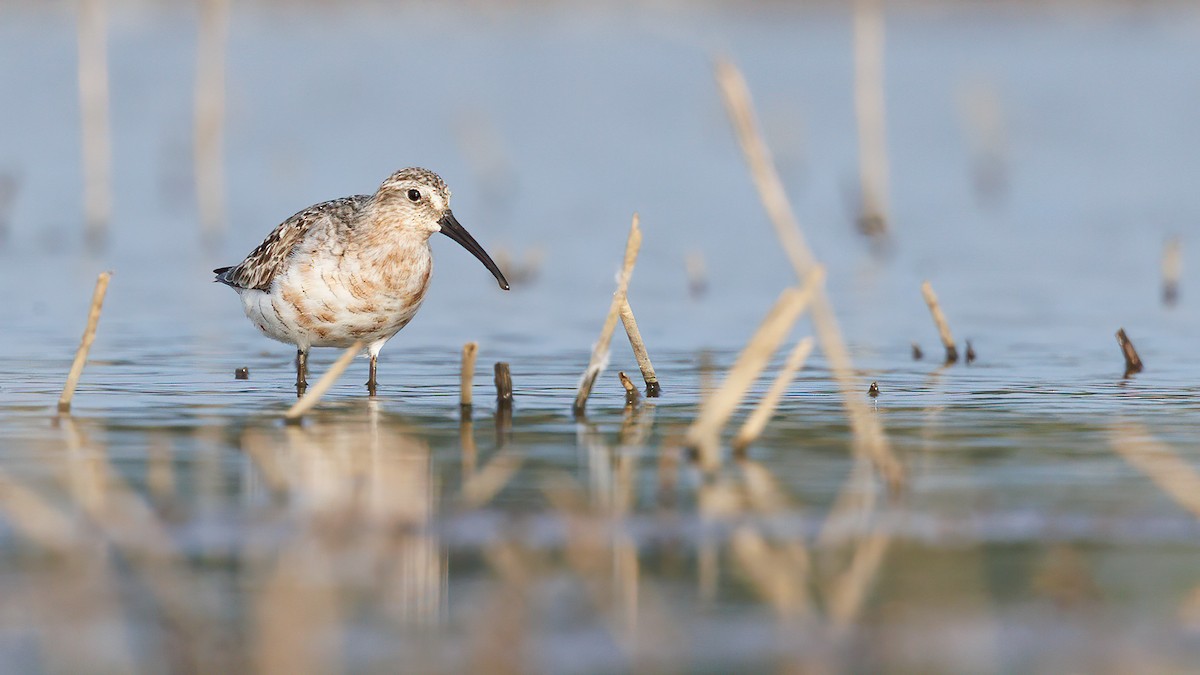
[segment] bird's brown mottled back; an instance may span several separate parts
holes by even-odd
[[[358,213],[371,197],[365,195],[356,195],[317,204],[293,215],[278,226],[238,266],[216,269],[217,281],[237,288],[268,290],[273,280],[283,268],[288,258],[315,223],[327,218],[347,227],[352,227]]]

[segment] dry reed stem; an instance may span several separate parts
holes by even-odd
[[[1143,364],[1132,342],[1126,334],[1122,327],[1116,334],[1116,337],[1123,354],[1125,361],[1125,366],[1124,377],[1127,378],[1136,373],[1142,372],[1144,368]]]
[[[995,87],[985,82],[977,82],[964,89],[959,96],[960,108],[970,135],[973,157],[973,180],[976,193],[980,199],[995,204],[999,198],[1003,197],[1008,184],[1007,171],[1005,122],[1002,101]]]
[[[1163,295],[1163,303],[1168,306],[1173,306],[1178,302],[1179,285],[1182,269],[1182,257],[1180,237],[1176,235],[1169,238],[1164,245],[1162,257]]]
[[[478,471],[464,478],[459,501],[465,509],[477,509],[486,505],[507,485],[520,469],[524,461],[523,454],[508,451],[501,451],[494,456]]]
[[[790,353],[784,365],[766,394],[745,421],[731,444],[736,451],[743,451],[759,437],[793,379],[810,354],[813,346],[813,338],[807,337],[799,341]]]
[[[740,71],[728,60],[717,60],[715,68],[715,76],[722,93],[725,105],[762,202],[788,257],[800,277],[804,278],[816,262],[809,249],[792,212],[786,191],[774,166],[773,159],[758,126],[749,89]]]
[[[685,259],[685,268],[688,281],[688,286],[691,297],[696,298],[700,298],[706,293],[708,286],[707,272],[704,255],[698,250],[694,250],[687,253]]]
[[[890,544],[890,535],[882,532],[874,532],[860,539],[856,547],[849,567],[834,583],[828,601],[828,613],[834,638],[842,637],[857,619],[875,581]]]
[[[650,589],[640,586],[641,573],[637,545],[633,537],[621,531],[614,532],[611,528],[611,519],[604,516],[622,517],[625,513],[618,504],[601,505],[601,513],[589,508],[579,484],[566,472],[553,472],[542,481],[542,490],[546,498],[568,527],[563,558],[579,580],[601,619],[605,621],[616,642],[627,658],[647,667],[636,670],[659,673],[663,668],[650,666],[656,659],[655,653],[663,647],[662,638],[669,637],[663,605]]]
[[[627,517],[634,510],[637,500],[637,471],[639,466],[641,453],[639,449],[626,446],[615,451],[615,478],[611,487],[611,493],[607,504],[610,514],[617,517]]]
[[[772,473],[761,463],[743,459],[738,462],[738,466],[745,491],[747,507],[759,513],[765,514],[794,513],[795,507],[792,500],[782,488]]]
[[[54,564],[36,570],[27,589],[29,606],[14,605],[14,598],[6,594],[5,607],[25,609],[35,628],[40,655],[39,672],[54,673],[132,673],[147,670],[145,659],[134,658],[135,637],[131,626],[119,620],[128,609],[117,580],[116,558],[107,544],[94,536],[76,540],[74,548]]]
[[[830,549],[845,539],[856,537],[867,531],[870,520],[876,508],[876,492],[872,477],[872,468],[863,457],[856,460],[838,493],[816,539],[816,547],[820,549]]]
[[[340,630],[333,630],[343,621],[339,600],[332,579],[336,578],[334,564],[329,554],[311,533],[299,535],[280,556],[275,569],[254,598],[252,651],[255,672],[265,675],[296,675],[341,672],[346,668],[340,653]]]
[[[811,557],[802,540],[783,535],[779,544],[771,545],[760,531],[748,525],[741,525],[734,533],[730,541],[730,548],[735,561],[749,579],[762,599],[771,604],[779,617],[789,622],[788,630],[805,630],[815,614],[808,587],[811,568]],[[766,515],[794,513],[794,504],[766,467],[756,462],[741,460],[739,464],[746,507],[755,512]],[[771,520],[767,519],[764,524],[769,527]]]
[[[945,363],[955,363],[958,359],[957,347],[937,297],[929,281],[923,281],[921,291],[933,319],[946,352]]]
[[[644,447],[651,431],[654,427],[655,415],[655,406],[649,406],[633,407],[629,405],[624,412],[622,424],[617,441],[618,445],[625,449],[639,449]]]
[[[470,418],[464,418],[460,421],[459,430],[459,436],[462,455],[462,475],[464,480],[475,473],[478,456],[478,452],[474,434],[474,425]]]
[[[0,472],[0,510],[10,525],[21,535],[49,551],[66,551],[78,543],[76,530],[73,521],[34,491],[10,478],[7,474]]]
[[[87,324],[61,396],[58,402],[58,412],[69,412],[73,396],[84,367],[89,352],[94,339],[106,292],[111,276],[111,272],[103,272],[98,276],[91,303]]]
[[[176,482],[172,460],[172,446],[169,438],[161,434],[155,434],[152,439],[147,452],[147,469],[146,482],[154,503],[161,507],[170,504],[176,493]]]
[[[780,241],[799,278],[804,279],[817,264],[802,234],[769,151],[758,128],[748,87],[740,71],[728,60],[719,60],[716,65],[716,76],[728,113],[764,207]],[[890,488],[896,491],[904,482],[904,469],[893,454],[881,424],[862,400],[854,385],[852,364],[826,291],[823,286],[814,298],[811,314],[817,337],[835,377],[855,438],[855,450],[867,453]]]
[[[225,57],[229,26],[230,0],[202,0],[200,10],[200,22],[197,46],[197,69],[195,93],[194,166],[197,199],[202,224],[209,238],[214,239],[225,227],[225,206],[223,161],[225,90]]]
[[[616,632],[624,652],[632,657],[638,652],[639,642],[639,634],[638,630],[640,611],[640,563],[637,544],[630,535],[623,533],[615,534],[612,542],[613,578],[613,591],[617,614],[615,621],[618,625]]]
[[[586,403],[596,379],[607,363],[611,339],[622,306],[625,302],[629,282],[640,247],[642,236],[639,224],[639,217],[636,212],[632,218],[630,232],[627,239],[621,272],[619,273],[617,287],[610,304],[610,308],[598,340],[593,348],[590,360],[579,387],[573,406],[574,414],[581,415],[585,411]]]
[[[88,245],[93,248],[100,246],[106,237],[111,211],[111,145],[109,113],[109,84],[106,31],[106,0],[81,0],[79,4],[78,25],[78,80],[81,109],[85,220]]]
[[[314,406],[342,374],[352,361],[363,349],[363,344],[361,340],[356,342],[344,351],[324,375],[286,412],[285,418],[288,422],[297,423],[304,414]]]
[[[618,377],[625,391],[626,401],[626,405],[631,405],[636,404],[639,398],[639,392],[632,382],[624,372],[618,372]]]
[[[698,451],[701,467],[708,471],[715,470],[719,465],[719,435],[729,418],[740,404],[749,388],[759,376],[823,282],[824,271],[818,266],[809,276],[803,288],[786,288],[740,354],[717,391],[702,404],[696,418],[688,430],[686,440],[688,445]]]
[[[483,552],[483,557],[499,579],[499,584],[487,592],[478,612],[468,619],[467,638],[463,646],[467,663],[465,672],[492,673],[496,675],[522,675],[530,671],[531,658],[529,629],[533,594],[530,587],[546,566],[534,554],[508,541],[500,541],[489,545]]]
[[[859,224],[864,232],[874,237],[886,234],[888,229],[888,165],[886,139],[886,121],[884,87],[884,20],[881,0],[855,0],[854,7],[855,104],[858,130],[862,208]]]
[[[461,375],[460,409],[465,413],[469,413],[473,403],[472,390],[473,377],[475,369],[478,349],[478,343],[473,341],[465,344],[462,350]]]
[[[1109,435],[1111,447],[1130,464],[1148,477],[1180,507],[1200,519],[1200,473],[1170,448],[1150,435],[1144,426],[1125,423],[1114,426]]]
[[[741,525],[731,535],[730,546],[733,558],[763,601],[770,603],[778,617],[785,619],[809,618],[814,613],[808,589],[808,569],[806,565],[798,564],[791,555],[774,550],[757,530],[748,525]]]
[[[292,482],[281,462],[276,449],[278,443],[259,431],[247,430],[242,436],[240,444],[242,450],[249,456],[268,489],[275,495],[287,494],[291,487]]]
[[[195,618],[196,591],[182,567],[178,550],[162,522],[145,501],[113,470],[103,447],[82,448],[83,440],[71,419],[67,417],[64,421],[69,451],[68,476],[71,491],[86,516],[120,553],[123,560],[145,582],[161,609],[165,623],[174,627],[186,639],[172,646],[172,661],[185,671],[221,670],[218,664],[226,656],[213,651],[216,641],[213,627]]]
[[[646,385],[646,396],[651,398],[658,397],[661,392],[661,387],[651,362],[627,296],[620,308],[620,317],[628,337]]]

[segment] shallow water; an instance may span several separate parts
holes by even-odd
[[[0,597],[0,658],[15,671],[244,670],[454,671],[823,670],[918,672],[1157,671],[1188,668],[1200,659],[1196,518],[1112,447],[1114,433],[1149,434],[1183,460],[1166,473],[1188,476],[1200,406],[1193,272],[1186,265],[1179,306],[1161,307],[1157,258],[1168,235],[1181,235],[1187,257],[1200,215],[1200,139],[1194,131],[1200,15],[1185,7],[1133,10],[894,9],[888,16],[887,64],[894,249],[875,258],[850,223],[856,158],[848,17],[841,9],[651,10],[238,7],[230,27],[226,156],[230,227],[214,252],[201,245],[190,177],[193,16],[133,5],[115,11],[110,38],[116,208],[107,249],[95,255],[82,249],[73,23],[66,9],[17,6],[0,10],[0,87],[23,95],[0,98],[0,167],[21,177],[0,249],[4,315],[0,349]],[[433,167],[452,185],[456,215],[489,250],[544,253],[535,278],[502,294],[475,260],[446,240],[434,241],[437,272],[421,315],[383,350],[378,399],[365,397],[365,363],[357,362],[300,429],[279,423],[293,396],[290,347],[262,339],[207,270],[236,262],[279,221],[310,202],[372,189],[391,170],[410,163]],[[825,360],[815,355],[748,456],[704,477],[678,447],[705,391],[715,385],[783,287],[793,282],[732,139],[710,71],[713,54],[729,54],[743,69],[805,232],[828,271],[828,288],[855,362],[859,390],[876,380],[883,394],[871,404],[910,476],[900,495],[854,479],[849,429]],[[639,210],[646,238],[629,292],[665,394],[628,411],[614,371],[637,372],[620,335],[582,421],[571,416],[571,399],[608,305],[631,212]],[[971,188],[972,137],[960,101],[974,87],[995,93],[1004,122],[1008,190],[992,204]],[[96,272],[115,270],[98,333],[70,418],[52,413],[82,328]],[[980,360],[946,368],[918,286],[931,279],[958,338],[971,338]],[[472,424],[459,421],[458,348],[471,339],[481,342]],[[490,365],[511,363],[517,403],[509,426],[495,411]],[[1125,327],[1148,367],[1126,380],[1113,334]],[[691,298],[683,260],[693,250],[706,258],[709,293]],[[314,352],[313,371],[323,371],[337,354]],[[911,342],[923,344],[926,360],[911,361]]]

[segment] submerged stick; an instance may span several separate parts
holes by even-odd
[[[735,451],[742,452],[759,437],[793,379],[811,353],[813,346],[813,337],[805,337],[796,344],[769,390],[743,424],[732,444]]]
[[[638,213],[632,216],[631,228],[627,240],[622,268],[619,274],[617,288],[613,296],[609,311],[598,340],[593,348],[591,357],[580,384],[572,409],[576,415],[582,415],[596,379],[605,366],[608,359],[609,346],[621,307],[625,303],[628,284],[640,247],[642,235],[640,230]]]
[[[959,359],[956,345],[945,317],[942,311],[937,297],[929,281],[924,281],[921,290],[937,328],[946,352],[946,364],[954,363]]]
[[[1163,291],[1162,299],[1165,306],[1172,307],[1178,302],[1179,284],[1182,268],[1181,242],[1179,236],[1171,236],[1164,246],[1162,261]]]
[[[1128,378],[1135,373],[1142,372],[1143,368],[1143,364],[1133,344],[1126,334],[1122,327],[1116,334],[1117,341],[1122,351],[1125,361],[1125,369],[1123,377]]]
[[[687,431],[686,444],[699,452],[701,465],[706,470],[713,470],[719,465],[719,433],[743,399],[747,391],[768,364],[770,359],[809,303],[823,282],[824,272],[819,266],[810,276],[804,288],[786,288],[737,358],[718,390],[703,403],[697,416]]]
[[[504,408],[511,408],[513,403],[512,383],[509,363],[497,362],[494,366],[494,380],[497,392],[497,402],[499,407]]]
[[[646,396],[650,398],[659,397],[661,392],[661,388],[636,322],[632,309],[626,297],[620,309],[620,316],[646,385]]]
[[[725,60],[718,60],[715,75],[740,146],[764,207],[786,254],[800,279],[804,279],[817,264],[803,236],[778,173],[756,122],[750,92],[742,75],[733,64]],[[894,455],[881,424],[861,399],[853,377],[853,367],[827,293],[822,285],[813,301],[812,318],[819,342],[832,370],[855,437],[855,450],[865,452],[891,488],[898,489],[904,482],[904,470]]]
[[[79,5],[78,24],[78,74],[82,127],[82,150],[84,185],[84,202],[87,244],[93,248],[99,247],[105,241],[111,209],[111,135],[109,116],[109,82],[106,31],[106,0],[82,0]]]
[[[298,423],[303,415],[313,407],[343,373],[352,361],[361,351],[364,345],[361,340],[348,347],[321,378],[285,413],[285,420],[289,423]]]
[[[111,272],[104,272],[98,275],[93,295],[87,323],[62,393],[58,402],[58,412],[69,412],[73,396],[84,367],[89,352],[94,339],[106,292],[111,276]]]
[[[478,343],[472,341],[465,344],[462,351],[460,408],[464,415],[469,415],[473,404],[472,389],[473,376],[475,368],[478,349]]]
[[[637,403],[639,396],[639,392],[630,379],[624,372],[618,372],[619,379],[625,391],[626,403],[628,405],[632,405]]]
[[[888,232],[888,170],[884,84],[884,20],[881,0],[856,0],[854,4],[854,22],[855,105],[858,129],[861,196],[862,202],[859,224],[860,231],[874,238],[880,238]]]

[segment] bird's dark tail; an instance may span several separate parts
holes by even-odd
[[[213,282],[229,283],[226,277],[226,273],[234,267],[223,267],[212,270],[216,277]]]

